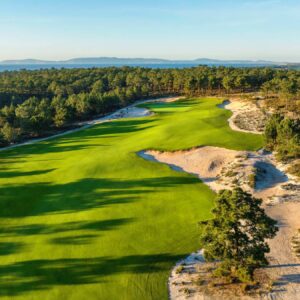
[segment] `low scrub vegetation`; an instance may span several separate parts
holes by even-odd
[[[291,174],[293,175],[297,175],[295,176],[300,177],[300,160],[296,160],[298,161],[294,161],[293,164],[290,165],[287,171]]]
[[[252,173],[248,175],[248,183],[250,187],[254,189],[256,185],[256,169],[254,168]]]

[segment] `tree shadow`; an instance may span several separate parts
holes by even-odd
[[[180,259],[184,254],[179,255],[162,254],[134,255],[119,257],[78,258],[74,259],[37,260],[18,262],[13,264],[0,266],[0,296],[18,296],[28,292],[51,289],[52,287],[60,285],[82,285],[107,282],[109,276],[124,273],[138,274],[159,272],[168,270],[172,264]]]
[[[98,237],[98,235],[92,234],[82,234],[84,235],[69,236],[53,238],[51,239],[51,243],[55,244],[70,245],[80,245],[89,244],[94,238]]]
[[[160,177],[156,178],[144,178],[137,180],[107,179],[103,178],[99,179],[89,178],[84,179],[74,182],[62,184],[40,183],[34,183],[18,185],[8,185],[0,187],[0,217],[18,218],[20,217],[59,213],[65,213],[109,206],[113,205],[130,203],[141,199],[141,195],[147,193],[157,193],[163,188],[178,185],[199,183],[198,178],[188,177]]]
[[[5,157],[3,158],[12,157],[22,159],[22,155],[35,154],[65,152],[82,150],[94,147],[107,146],[109,145],[103,144],[87,143],[93,141],[95,137],[100,138],[106,138],[117,137],[124,134],[144,130],[152,127],[147,125],[155,120],[150,119],[136,120],[128,120],[120,120],[107,122],[95,125],[89,128],[67,134],[66,135],[37,143],[22,146],[22,148],[13,148],[0,153],[0,158]]]
[[[279,268],[296,267],[300,267],[300,264],[294,263],[290,263],[292,264],[282,264],[274,265],[270,265],[263,267],[266,269]]]
[[[57,224],[36,224],[17,226],[2,226],[0,229],[0,237],[7,237],[22,236],[26,235],[28,236],[32,235],[53,234],[69,232],[80,232],[85,230],[99,232],[108,231],[116,229],[122,226],[130,223],[134,221],[134,218],[120,218],[116,219],[111,219],[95,221],[88,221],[68,222]]]
[[[273,187],[277,184],[287,182],[288,178],[285,174],[285,173],[276,168],[273,164],[266,162],[261,161],[257,161],[254,165],[257,171],[256,174],[256,184],[255,189],[257,190],[261,190]]]
[[[280,286],[282,287],[287,285],[291,283],[293,283],[300,284],[300,277],[299,273],[294,273],[296,274],[286,274],[281,276],[274,284],[274,286]]]
[[[18,177],[33,176],[46,174],[51,172],[57,169],[51,168],[53,169],[40,170],[24,172],[12,171],[3,171],[3,168],[0,172],[0,178],[9,178]],[[10,168],[9,170],[11,170]]]
[[[24,244],[19,242],[0,242],[0,256],[8,255],[17,253],[21,251],[24,247]]]

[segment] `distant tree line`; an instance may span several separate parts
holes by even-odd
[[[9,72],[0,72],[0,144],[3,145],[16,142],[26,137],[34,137],[48,134],[58,129],[62,129],[76,121],[83,120],[108,113],[132,103],[138,99],[171,95],[185,95],[189,96],[252,92],[261,91],[274,102],[277,106],[292,110],[299,109],[300,89],[300,72],[295,70],[286,70],[267,68],[235,68],[198,66],[192,68],[178,69],[156,69],[136,67],[76,69],[52,69],[32,71],[25,70]]]

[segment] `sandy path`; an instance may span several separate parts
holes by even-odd
[[[33,139],[20,143],[0,148],[0,151],[4,151],[10,149],[16,148],[21,146],[28,145],[40,142],[45,141],[59,137],[76,132],[81,130],[86,129],[96,124],[98,124],[124,118],[135,118],[148,116],[152,114],[148,109],[144,108],[136,107],[137,105],[150,102],[172,102],[181,98],[179,97],[168,97],[166,98],[151,99],[138,101],[133,104],[126,107],[118,110],[110,114],[103,117],[87,121],[74,123],[74,125],[78,125],[81,127],[74,129],[68,130],[61,133],[49,136],[49,137]]]
[[[275,280],[274,291],[273,293],[269,295],[268,299],[288,299],[292,300],[300,299],[300,263],[298,258],[292,253],[291,242],[292,237],[300,227],[300,202],[286,202],[267,207],[266,210],[267,214],[279,222],[280,229],[278,234],[274,239],[269,241],[271,251],[268,257],[270,261],[270,265],[267,270],[270,275]]]

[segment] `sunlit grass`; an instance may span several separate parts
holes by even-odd
[[[261,136],[231,131],[227,122],[230,112],[215,107],[221,100],[211,99],[192,99],[173,103],[147,104],[156,114],[148,118],[119,120],[97,126],[45,142],[26,146],[0,153],[0,299],[165,299],[167,295],[167,279],[171,268],[178,259],[197,249],[197,222],[208,217],[213,204],[214,194],[196,178],[190,175],[173,171],[165,165],[147,161],[137,156],[137,152],[144,149],[157,149],[166,150],[187,149],[195,146],[206,145],[220,146],[232,149],[258,149],[262,144]]]

